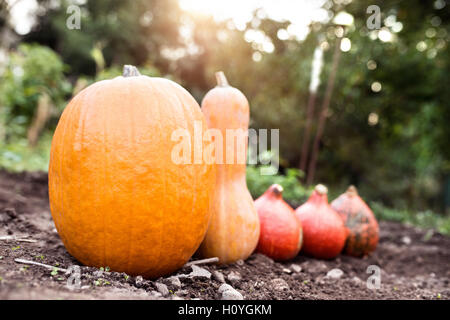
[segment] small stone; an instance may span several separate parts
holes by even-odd
[[[14,208],[7,208],[3,211],[12,219],[15,219],[17,216],[17,214]]]
[[[172,300],[184,300],[184,298],[174,295],[172,298]]]
[[[137,276],[135,279],[135,284],[137,287],[141,287],[143,284],[144,280],[142,276]]]
[[[167,280],[169,280],[171,285],[177,288],[179,288],[183,285],[182,284],[179,278],[177,277],[171,277]]]
[[[165,284],[156,282],[155,285],[157,289],[157,291],[163,295],[164,296],[168,295],[169,293],[168,287]]]
[[[354,283],[359,284],[363,284],[363,282],[359,277],[355,276],[351,279]]]
[[[240,266],[243,266],[244,264],[244,260],[240,259],[236,261],[236,264]]]
[[[194,278],[203,278],[210,279],[211,277],[211,273],[207,270],[203,268],[199,267],[195,265],[191,265],[192,271],[189,275],[189,277]]]
[[[280,291],[289,290],[289,286],[285,280],[280,278],[276,278],[276,279],[271,280],[271,284],[275,290]]]
[[[288,274],[292,273],[292,270],[287,268],[283,268],[282,272],[283,270],[283,272]]]
[[[177,290],[175,293],[175,295],[180,296],[188,295],[189,293],[189,291],[187,290]]]
[[[234,289],[230,290],[226,290],[223,292],[222,293],[222,300],[244,300],[244,299],[241,293]]]
[[[408,245],[410,245],[412,241],[410,237],[408,236],[403,236],[401,240],[403,244]]]
[[[230,285],[225,283],[221,285],[218,290],[219,293],[223,293],[224,291],[231,290],[236,290]]]
[[[296,264],[291,264],[290,268],[295,272],[298,273],[300,273],[302,270],[301,266],[300,266]]]
[[[228,274],[227,279],[232,283],[234,283],[241,280],[242,279],[241,275],[237,272],[236,272],[233,271]]]
[[[153,291],[150,292],[150,295],[155,298],[163,297],[161,296],[163,295],[159,292],[153,290]]]
[[[214,279],[221,283],[225,283],[225,279],[223,274],[219,271],[215,270],[217,271],[212,272],[214,273],[212,274]]]
[[[339,279],[343,276],[344,272],[340,269],[336,268],[331,270],[327,273],[326,278],[337,279]]]
[[[305,270],[305,272],[313,274],[323,273],[327,271],[325,270],[328,270],[328,267],[324,262],[316,260],[309,260],[303,263],[302,264],[302,270]]]

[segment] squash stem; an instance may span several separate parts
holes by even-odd
[[[123,72],[123,77],[132,77],[139,76],[141,75],[137,68],[135,66],[129,65],[124,65]]]
[[[315,191],[321,195],[326,195],[328,192],[328,188],[325,186],[321,184],[319,184],[315,187]]]
[[[280,196],[281,195],[283,191],[283,187],[281,185],[275,184],[272,189],[273,193],[277,196]]]
[[[352,195],[358,195],[358,192],[355,186],[351,185],[347,190],[347,194]]]
[[[220,87],[225,87],[229,86],[229,84],[225,75],[223,71],[220,71],[215,73],[217,84]]]

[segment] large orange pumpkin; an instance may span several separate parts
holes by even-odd
[[[212,217],[206,236],[199,250],[199,254],[205,257],[218,257],[221,264],[231,263],[241,259],[246,259],[254,250],[258,242],[260,229],[258,216],[254,206],[253,200],[247,188],[246,181],[246,170],[247,134],[249,122],[249,105],[245,96],[237,89],[229,86],[223,72],[217,73],[218,86],[208,92],[202,103],[202,110],[205,115],[209,128],[217,130],[223,138],[223,142],[216,140],[216,157],[217,169],[215,195],[212,207]],[[236,137],[234,142],[226,139],[227,131],[235,129],[246,135]],[[243,150],[238,151],[238,146],[244,146]]]
[[[204,237],[210,217],[209,205],[214,185],[215,169],[211,164],[176,164],[171,157],[172,147],[177,143],[170,137],[175,130],[184,129],[191,134],[193,149],[204,147],[193,143],[194,121],[200,121],[206,131],[206,124],[198,104],[188,92],[176,83],[166,79],[141,76],[134,67],[126,66],[123,77],[97,82],[76,95],[63,112],[52,141],[49,175],[49,193],[52,215],[59,234],[69,253],[85,265],[98,267],[109,266],[111,270],[153,278],[171,273],[185,264],[196,250]]]
[[[376,219],[372,211],[366,203],[361,198],[358,194],[357,190],[354,186],[350,186],[347,191],[332,202],[331,206],[340,214],[343,219],[348,232],[348,236],[344,250],[346,254],[354,256],[364,256],[375,250],[379,239],[379,227]]]

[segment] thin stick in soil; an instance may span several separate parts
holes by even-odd
[[[215,263],[219,262],[219,258],[217,257],[213,257],[211,258],[203,259],[199,260],[191,261],[185,264],[183,267],[188,267],[193,265],[206,264]]]
[[[67,272],[67,269],[57,267],[36,262],[23,259],[15,259],[14,261],[18,263],[24,264],[33,265],[44,267],[52,270],[56,268],[57,269],[63,272]],[[183,267],[188,267],[194,265],[204,264],[215,263],[219,261],[219,257],[215,257],[211,258],[203,259],[201,260],[191,261],[185,264]]]
[[[38,240],[31,239],[17,238],[13,236],[2,236],[0,239],[2,241],[8,241],[10,240],[20,242],[36,243],[37,241]]]
[[[63,272],[67,272],[67,269],[62,268],[54,266],[44,264],[32,261],[21,259],[15,259],[14,261],[18,263],[30,265],[34,265],[44,267],[52,270],[56,269]]]

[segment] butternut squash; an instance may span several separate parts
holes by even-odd
[[[259,218],[255,208],[254,203],[246,184],[246,166],[248,129],[250,114],[248,101],[242,92],[230,86],[223,72],[217,72],[216,76],[218,85],[207,93],[202,103],[202,109],[210,130],[214,130],[222,136],[224,140],[212,138],[215,144],[216,184],[211,209],[212,213],[209,227],[198,253],[204,257],[218,257],[220,264],[232,263],[240,259],[244,260],[250,256],[258,244],[260,229]]]

